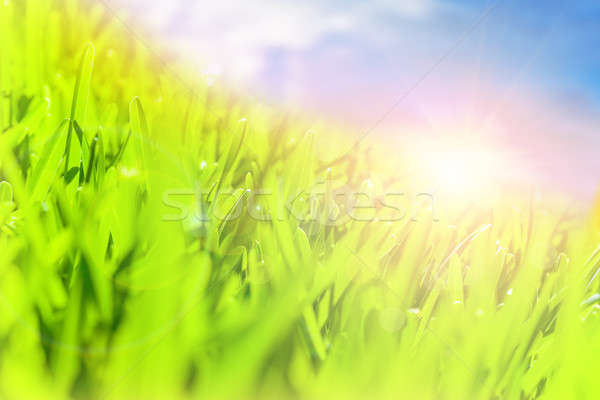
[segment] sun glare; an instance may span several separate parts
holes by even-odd
[[[492,194],[499,184],[507,178],[511,166],[503,160],[499,151],[484,147],[467,147],[463,145],[459,147],[449,147],[430,152],[424,160],[425,175],[436,191],[447,195],[458,196],[470,195],[485,196]]]

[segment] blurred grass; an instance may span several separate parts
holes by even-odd
[[[344,208],[331,194],[342,187],[378,193],[391,188],[397,171],[381,152],[353,151],[330,169],[317,156],[316,134],[300,121],[287,119],[224,88],[196,82],[187,88],[96,2],[27,0],[0,4],[0,112],[0,398],[375,398],[598,398],[596,364],[600,355],[599,276],[600,260],[598,207],[588,226],[572,210],[529,197],[496,203],[494,207],[446,208],[438,222],[424,209],[413,222],[409,215],[395,222],[331,220],[328,212]],[[298,218],[311,207],[305,193],[319,186],[323,190],[314,219]],[[182,221],[175,220],[178,203],[192,207]],[[205,215],[235,215],[241,209],[240,218],[196,218]],[[256,210],[241,210],[253,198]],[[270,221],[258,220],[265,213],[278,216]]]

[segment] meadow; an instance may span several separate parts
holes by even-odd
[[[344,134],[315,128],[202,77],[194,70],[158,56],[99,3],[74,0],[5,0],[0,6],[0,361],[0,399],[350,398],[505,399],[597,398],[600,393],[596,367],[600,354],[600,237],[599,213],[522,192],[496,199],[489,206],[440,203],[439,216],[433,209],[430,197],[408,191],[399,206],[391,195],[404,187],[396,175],[402,165],[385,154],[385,147],[363,143],[346,153],[329,150]]]

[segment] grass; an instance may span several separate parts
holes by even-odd
[[[382,221],[397,209],[357,210],[361,218],[331,218],[332,212],[343,213],[345,205],[334,195],[344,188],[376,195],[403,182],[394,182],[394,169],[362,147],[329,165],[316,155],[320,152],[339,158],[319,141],[335,134],[314,132],[301,120],[287,119],[226,89],[197,82],[186,87],[97,3],[75,1],[25,0],[0,4],[0,76],[2,131],[0,142],[0,398],[366,398],[598,398],[597,365],[600,354],[599,276],[600,258],[598,223],[584,223],[575,210],[526,196],[508,197],[490,207],[445,206],[439,218],[432,218],[427,205],[395,222]]]

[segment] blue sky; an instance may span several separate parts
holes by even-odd
[[[113,4],[129,8],[139,24],[162,40],[169,49],[196,64],[200,73],[210,81],[217,79],[244,90],[259,100],[353,126],[357,135],[372,124],[434,65],[491,6],[492,11],[443,62],[438,65],[378,128],[378,134],[404,137],[409,131],[433,137],[451,137],[456,130],[471,130],[507,147],[518,159],[545,176],[539,179],[592,194],[600,180],[600,162],[594,151],[600,146],[600,2],[585,0],[575,2],[502,0],[496,1],[398,0],[310,0],[301,2],[288,0],[236,0],[206,1],[174,0],[169,2],[149,3],[143,0],[111,0]]]
[[[282,67],[282,58],[294,58],[295,63],[304,63],[307,67],[324,53],[342,53],[358,80],[369,80],[368,72],[375,71],[379,79],[394,82],[401,67],[415,72],[440,55],[490,6],[497,5],[483,23],[470,34],[454,55],[438,68],[444,70],[465,63],[478,63],[484,70],[494,72],[500,80],[520,76],[530,84],[568,90],[576,89],[596,100],[600,97],[600,52],[594,50],[600,48],[600,3],[588,0],[574,2],[501,0],[497,1],[399,0],[375,0],[367,1],[345,0],[274,1],[270,0],[242,1],[237,0],[207,1],[177,0],[150,5],[143,0],[112,0],[139,10],[135,14],[168,37],[172,45],[190,50],[206,62],[219,64],[222,69],[251,80],[277,72],[290,80],[289,72],[275,70]],[[228,64],[240,64],[255,63],[243,72]],[[254,60],[236,60],[236,52],[242,58]]]

